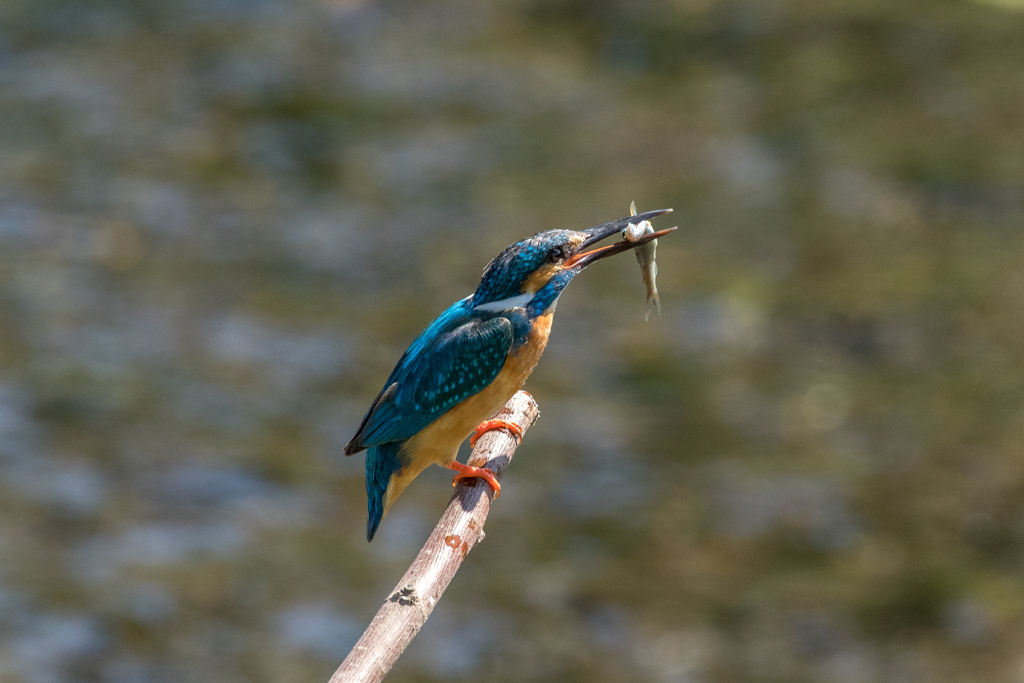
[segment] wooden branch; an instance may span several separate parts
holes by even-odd
[[[483,528],[494,494],[490,487],[480,479],[460,482],[445,512],[412,564],[390,595],[358,642],[331,678],[329,683],[375,683],[381,681],[423,625],[468,553],[484,536]],[[487,431],[478,441],[469,459],[469,465],[490,468],[500,480],[518,445],[517,439],[505,430]],[[539,414],[538,406],[530,394],[519,390],[494,417],[517,423],[524,433],[535,421]]]

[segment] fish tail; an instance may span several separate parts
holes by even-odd
[[[652,309],[656,309],[659,316],[661,315],[660,300],[657,292],[656,292],[648,296],[647,303],[647,308],[645,314],[645,321],[649,320],[649,315]]]

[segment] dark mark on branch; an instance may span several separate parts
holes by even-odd
[[[408,584],[394,593],[389,599],[390,602],[395,602],[402,606],[410,606],[418,604],[419,598],[416,594],[415,588],[412,584]]]

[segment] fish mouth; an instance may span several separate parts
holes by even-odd
[[[677,229],[677,226],[645,235],[636,241],[621,241],[602,247],[579,252],[564,262],[563,268],[583,268],[597,260],[629,250],[659,238]],[[630,223],[635,224],[671,212],[673,209],[661,209],[647,212],[626,218],[619,219],[603,225],[582,231],[587,237],[580,247],[582,249],[614,234],[622,230]]]

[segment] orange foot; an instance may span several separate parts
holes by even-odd
[[[453,462],[445,466],[457,472],[453,479],[453,487],[461,480],[467,478],[479,478],[488,483],[495,492],[495,498],[499,497],[501,488],[500,484],[495,477],[494,472],[487,468],[481,468],[464,465],[454,460]]]
[[[478,439],[486,432],[496,429],[507,429],[517,440],[521,442],[523,432],[519,425],[505,420],[497,419],[489,419],[478,425],[470,439],[470,447],[474,448]]]

